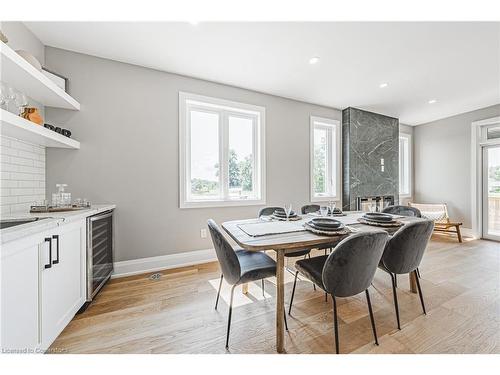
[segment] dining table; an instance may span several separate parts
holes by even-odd
[[[344,212],[345,216],[334,217],[342,222],[351,233],[338,236],[323,235],[310,232],[302,225],[313,215],[301,215],[300,220],[280,222],[284,224],[275,225],[278,221],[260,218],[256,218],[223,222],[222,226],[225,231],[241,248],[250,251],[274,251],[276,255],[276,282],[277,286],[276,301],[276,349],[278,353],[285,353],[285,335],[284,316],[285,312],[284,295],[284,283],[285,269],[284,254],[306,248],[314,249],[328,244],[333,248],[341,241],[354,233],[384,230],[393,235],[400,227],[385,227],[363,224],[358,221],[364,213],[358,211]],[[409,273],[410,289],[412,293],[417,293],[416,279],[414,273]],[[395,216],[402,224],[413,221],[424,220],[416,217]]]

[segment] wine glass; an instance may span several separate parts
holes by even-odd
[[[336,208],[336,202],[334,201],[329,201],[328,204],[329,211],[330,215],[332,215],[333,216],[335,208]]]
[[[289,217],[292,210],[292,205],[290,204],[284,204],[283,208],[284,208],[285,213],[286,217],[286,220],[289,221]]]
[[[326,206],[321,206],[320,209],[320,215],[323,217],[329,216],[328,215],[329,208]]]
[[[4,106],[7,102],[7,87],[5,84],[1,83],[0,84],[0,108],[4,109]],[[6,106],[5,109],[8,109]]]

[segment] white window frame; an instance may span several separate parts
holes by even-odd
[[[330,119],[316,116],[311,116],[310,119],[310,201],[312,202],[341,201],[341,177],[342,173],[341,164],[342,151],[341,146],[341,125],[339,120]],[[335,135],[335,153],[331,152],[330,151],[333,145],[331,136],[328,137],[328,158],[327,172],[329,172],[330,182],[335,184],[335,189],[328,194],[323,196],[316,196],[314,192],[314,130],[316,127],[316,123],[326,124],[326,126],[318,126],[321,127],[325,127],[329,130],[330,134]]]
[[[242,103],[185,92],[179,92],[179,189],[180,208],[192,208],[238,206],[266,205],[266,192],[265,137],[265,107]],[[191,181],[189,180],[191,175],[189,110],[193,108],[197,110],[209,112],[213,111],[219,113],[219,157],[220,163],[219,184],[221,191],[222,199],[194,200],[190,198]],[[228,150],[229,134],[228,119],[229,115],[240,117],[251,118],[254,122],[253,151],[254,155],[253,174],[253,183],[258,199],[229,199],[228,178]]]
[[[403,138],[407,140],[408,144],[408,189],[409,189],[408,193],[402,194],[400,193],[401,186],[398,187],[399,198],[411,198],[413,189],[413,181],[412,177],[413,173],[413,152],[412,135],[408,133],[404,133],[400,132],[398,140],[398,148],[400,148],[400,139]],[[402,168],[401,163],[401,155],[400,153],[398,163],[398,167],[399,175],[401,175]]]

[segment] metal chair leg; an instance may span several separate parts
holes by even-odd
[[[284,310],[284,319],[285,327],[286,331],[288,331],[288,327],[287,322],[286,313]]]
[[[261,279],[262,285],[262,294],[264,298],[265,296],[264,281],[264,280],[265,279]]]
[[[394,284],[397,289],[397,276],[398,275],[394,274]]]
[[[216,300],[215,309],[216,311],[217,309],[218,304],[221,288],[223,279],[223,275],[221,274],[219,286]]]
[[[325,292],[325,302],[328,302],[328,294],[329,293]]]
[[[365,290],[367,301],[370,317],[373,333],[376,345],[379,345],[377,337],[376,327],[375,324],[373,312],[368,289]]]
[[[390,276],[391,276],[392,285],[394,300],[396,314],[397,320],[397,325],[398,329],[401,329],[400,325],[400,321],[398,304],[396,287],[395,274],[394,276],[391,272]]]
[[[334,317],[334,327],[335,341],[336,353],[339,354],[339,342],[338,327],[338,323],[337,308],[335,296],[332,294],[333,303]]]
[[[313,282],[313,290],[316,291],[316,286]],[[309,259],[311,259],[310,253],[308,254],[307,254]]]
[[[232,307],[233,301],[234,289],[236,285],[234,285],[231,290],[230,304],[229,308],[228,321],[227,331],[226,344],[226,350],[228,347],[230,331],[231,320],[232,314]]]
[[[421,278],[420,272],[418,266],[416,269],[416,273],[419,279],[420,278]]]
[[[292,292],[291,298],[290,301],[289,310],[288,314],[290,315],[291,314],[291,310],[294,296],[296,285],[298,275],[298,271],[296,271],[295,276]]]
[[[419,295],[423,311],[423,312],[426,316],[426,311],[424,301],[422,292],[420,284],[419,279],[418,277],[415,277],[417,285]],[[416,273],[415,270],[414,272]]]

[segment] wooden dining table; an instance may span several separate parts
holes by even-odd
[[[333,236],[319,235],[305,230],[301,231],[253,236],[251,236],[239,227],[245,224],[262,223],[262,219],[259,218],[240,220],[229,221],[222,223],[222,227],[235,242],[241,247],[246,250],[253,251],[258,251],[271,250],[276,252],[276,261],[277,265],[276,272],[277,285],[276,306],[276,349],[278,353],[285,353],[285,337],[284,316],[285,312],[284,297],[284,275],[285,271],[284,256],[287,252],[291,252],[301,249],[308,248],[313,249],[322,245],[329,244],[333,247],[339,242],[351,234],[340,236]],[[400,227],[381,227],[357,223],[348,225],[354,229],[353,233],[374,231],[383,229],[391,234],[397,231]],[[413,293],[417,293],[417,287],[414,273],[409,273],[410,289]],[[423,219],[412,217],[401,217],[397,219],[404,223]],[[359,212],[353,212],[346,215],[353,215],[353,218],[359,216]],[[304,214],[301,220],[302,224],[309,216]]]

